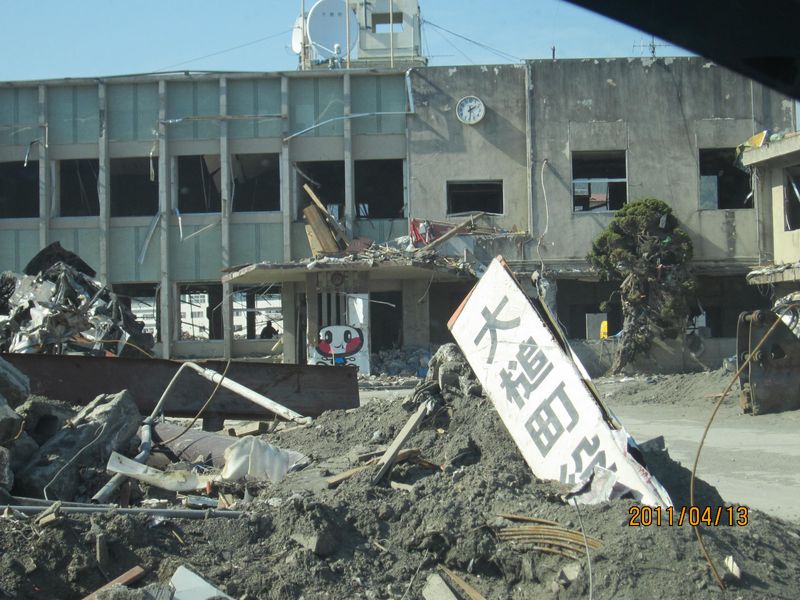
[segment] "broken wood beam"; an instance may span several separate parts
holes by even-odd
[[[453,237],[462,231],[468,226],[474,223],[478,219],[482,217],[487,213],[484,212],[479,212],[478,214],[472,215],[468,218],[429,243],[423,247],[416,250],[419,251],[425,251],[430,250],[442,243]]]
[[[344,481],[348,480],[357,474],[367,470],[378,463],[379,458],[374,458],[366,463],[352,468],[332,476],[326,478],[325,480],[328,488],[334,488]],[[419,455],[420,449],[404,449],[397,453],[395,458],[395,462],[401,462]]]
[[[417,410],[409,419],[378,462],[381,466],[377,473],[373,479],[372,484],[378,484],[393,466],[400,451],[426,415],[431,409],[433,405],[432,400],[428,400],[419,405]]]
[[[438,565],[439,570],[445,574],[449,580],[467,596],[471,600],[486,600],[484,596],[457,574],[443,565]]]
[[[115,585],[129,585],[139,580],[147,572],[140,566],[135,566],[90,594],[84,597],[83,600],[95,600],[99,593],[106,590]]]
[[[330,228],[324,219],[318,208],[312,205],[307,207],[302,211],[307,223],[306,231],[310,247],[314,256],[323,253],[335,254],[342,250]]]
[[[304,184],[303,188],[317,207],[321,212],[324,219],[328,223],[334,234],[334,237],[338,237],[344,245],[345,250],[351,241],[347,235],[344,229],[330,213],[308,184]]]

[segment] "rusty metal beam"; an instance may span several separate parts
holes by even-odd
[[[78,405],[85,405],[100,394],[113,393],[126,389],[131,393],[142,414],[150,414],[182,362],[160,359],[104,358],[81,356],[0,353],[0,357],[4,358],[30,378],[32,393]],[[359,406],[357,377],[355,368],[247,362],[232,362],[227,375],[233,380],[303,415],[315,417],[328,410],[355,408]],[[187,417],[194,416],[214,389],[214,383],[198,377],[185,377],[178,382],[165,409],[166,416]],[[273,413],[222,387],[206,414],[235,419],[257,419],[273,418]],[[226,361],[194,361],[203,366],[221,373],[225,367]]]

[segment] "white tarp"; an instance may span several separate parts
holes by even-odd
[[[596,483],[601,489],[592,489],[585,499],[591,502],[609,499],[631,490],[640,502],[655,506],[671,506],[669,496],[647,470],[632,458],[627,451],[629,436],[623,429],[614,429],[605,418],[606,411],[584,381],[585,371],[569,348],[563,348],[548,325],[528,298],[502,260],[498,256],[451,319],[449,325],[453,335],[536,477],[575,484],[587,481],[597,472]]]

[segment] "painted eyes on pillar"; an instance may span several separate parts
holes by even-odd
[[[351,341],[352,337],[352,333],[349,331],[345,331],[343,336],[344,338],[345,343],[349,343]]]
[[[331,331],[326,331],[324,335],[324,339],[326,343],[330,344],[332,343],[333,335]]]

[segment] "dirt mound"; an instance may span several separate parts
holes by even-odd
[[[494,409],[468,378],[438,393],[419,391],[411,396],[371,402],[359,409],[322,414],[309,429],[293,429],[264,435],[272,444],[304,452],[313,464],[278,483],[249,487],[256,498],[247,505],[243,518],[194,520],[117,515],[72,516],[37,533],[27,522],[13,518],[0,519],[0,591],[13,598],[42,597],[79,598],[107,582],[95,558],[97,534],[104,533],[110,558],[104,574],[113,577],[138,563],[149,571],[142,584],[168,580],[178,565],[188,565],[234,598],[308,599],[313,598],[420,598],[427,576],[441,564],[456,572],[487,598],[587,598],[591,585],[594,598],[691,598],[718,597],[708,569],[689,525],[629,526],[634,503],[631,499],[577,509],[563,502],[561,485],[535,480]],[[731,585],[736,598],[795,598],[800,585],[800,528],[752,510],[745,526],[704,527],[704,536],[720,570],[724,556],[732,554],[745,575],[740,583]],[[330,490],[323,479],[357,464],[356,455],[387,446],[422,399],[434,398],[437,406],[405,446],[419,449],[423,461],[399,463],[389,475],[394,482],[414,486],[403,490],[371,482],[376,467],[368,468]],[[553,521],[596,538],[602,546],[591,552],[591,584],[587,562],[532,548],[531,544],[506,540],[499,532],[523,524],[498,515],[509,513]],[[670,459],[665,450],[652,447],[644,453],[655,475],[665,484],[676,504],[675,522],[688,493],[688,471]],[[697,502],[703,506],[727,507],[713,486],[697,481]],[[120,593],[113,597],[142,597],[140,592]]]
[[[665,375],[608,376],[596,379],[595,384],[599,391],[603,401],[607,401],[611,404],[635,404],[704,405],[711,407],[715,395],[722,393],[734,374],[722,368],[714,371]],[[739,386],[735,384],[726,398],[726,402],[738,402]]]

